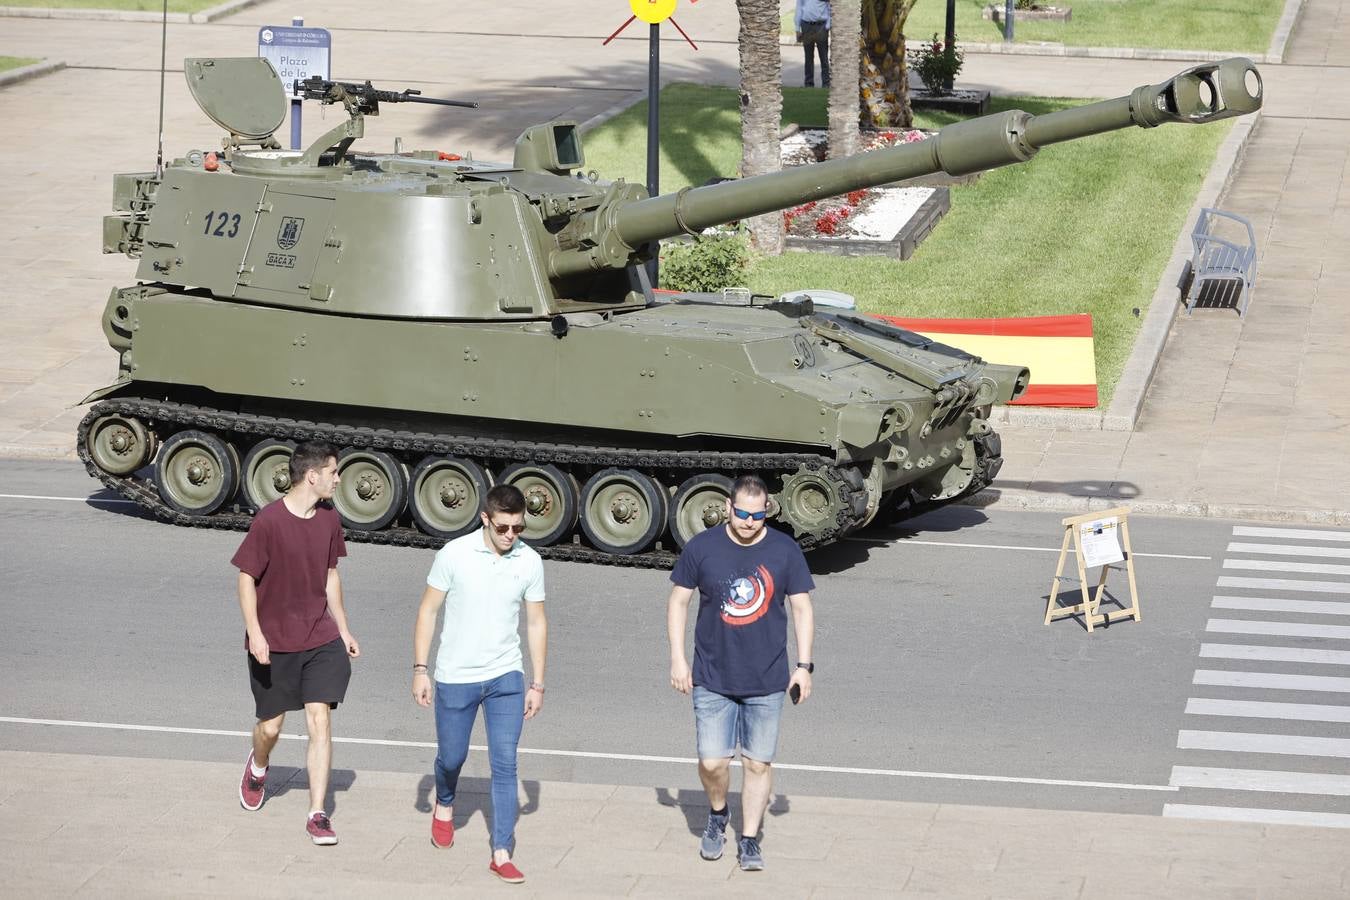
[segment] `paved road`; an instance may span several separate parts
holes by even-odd
[[[1060,534],[1057,515],[956,508],[814,553],[819,623],[817,693],[808,705],[785,713],[782,762],[806,767],[783,771],[778,787],[787,793],[1160,814],[1212,814],[1192,807],[1257,807],[1332,813],[1344,807],[1345,741],[1333,738],[1344,726],[1346,679],[1308,680],[1345,671],[1344,628],[1327,627],[1350,607],[1333,599],[1345,584],[1306,589],[1350,570],[1320,555],[1350,547],[1347,533],[1258,532],[1245,537],[1233,523],[1141,518],[1132,523],[1144,617],[1089,636],[1074,621],[1040,624]],[[243,680],[241,636],[228,561],[240,535],[173,528],[106,501],[80,467],[70,463],[0,461],[0,570],[7,583],[0,605],[9,643],[0,699],[0,748],[230,761],[240,754],[241,738],[182,730],[242,731],[252,712]],[[664,572],[550,563],[551,662],[547,713],[526,728],[524,777],[590,783],[677,784],[696,791],[687,705],[665,687]],[[343,568],[350,614],[364,651],[348,701],[337,716],[339,736],[374,742],[339,745],[338,767],[416,772],[426,769],[432,722],[407,699],[408,638],[429,552],[355,544]],[[1262,775],[1210,775],[1207,768],[1305,772],[1293,791],[1252,794]],[[14,718],[110,723],[171,729],[164,732],[23,724]],[[1258,676],[1198,675],[1196,671],[1280,672],[1297,679],[1277,685]],[[1214,778],[1248,782],[1239,790],[1215,792]],[[1271,733],[1302,736],[1309,742],[1242,736]],[[1297,579],[1295,586],[1230,579]],[[1252,706],[1249,701],[1297,703],[1301,707]],[[299,764],[300,747],[282,751]]]

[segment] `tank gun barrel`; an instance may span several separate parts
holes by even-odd
[[[636,249],[652,241],[790,207],[797,204],[939,172],[961,175],[1030,160],[1042,146],[1133,126],[1151,128],[1168,122],[1202,124],[1257,111],[1262,104],[1262,81],[1253,62],[1239,57],[1195,66],[1160,84],[1141,86],[1126,96],[1037,116],[1016,109],[949,125],[929,139],[759,176],[699,187],[651,198],[602,206],[579,226],[589,239],[579,242],[581,249],[555,250],[549,263],[554,277],[625,264]]]
[[[326,104],[342,102],[350,112],[377,116],[379,103],[409,102],[478,109],[478,102],[424,97],[418,89],[408,89],[398,92],[375,89],[370,81],[358,83],[324,80],[316,75],[304,80],[296,79],[293,83],[293,91],[303,99],[318,100]]]

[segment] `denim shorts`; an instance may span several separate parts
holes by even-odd
[[[695,713],[698,757],[707,760],[732,758],[738,745],[743,757],[770,764],[775,758],[784,692],[752,697],[735,697],[725,696],[699,686],[694,686],[692,694]]]

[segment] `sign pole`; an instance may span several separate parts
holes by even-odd
[[[649,28],[648,116],[647,127],[647,189],[650,197],[659,196],[659,98],[660,94],[659,75],[659,23],[650,23]],[[658,259],[654,257],[648,264],[648,275],[652,286],[656,287],[658,283]]]
[[[301,149],[302,131],[302,100],[296,96],[291,98],[291,136],[290,141],[292,151]],[[296,27],[304,26],[304,18],[296,16],[292,20],[292,25]]]
[[[950,55],[954,54],[955,36],[955,10],[956,0],[947,0],[945,30],[945,52]],[[943,89],[950,94],[954,88],[954,77],[949,75],[944,78]]]

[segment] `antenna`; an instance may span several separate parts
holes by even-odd
[[[159,105],[159,120],[157,154],[155,172],[156,179],[162,178],[163,169],[163,159],[165,79],[167,32],[167,14],[168,0],[164,0],[162,18],[161,55]]]

